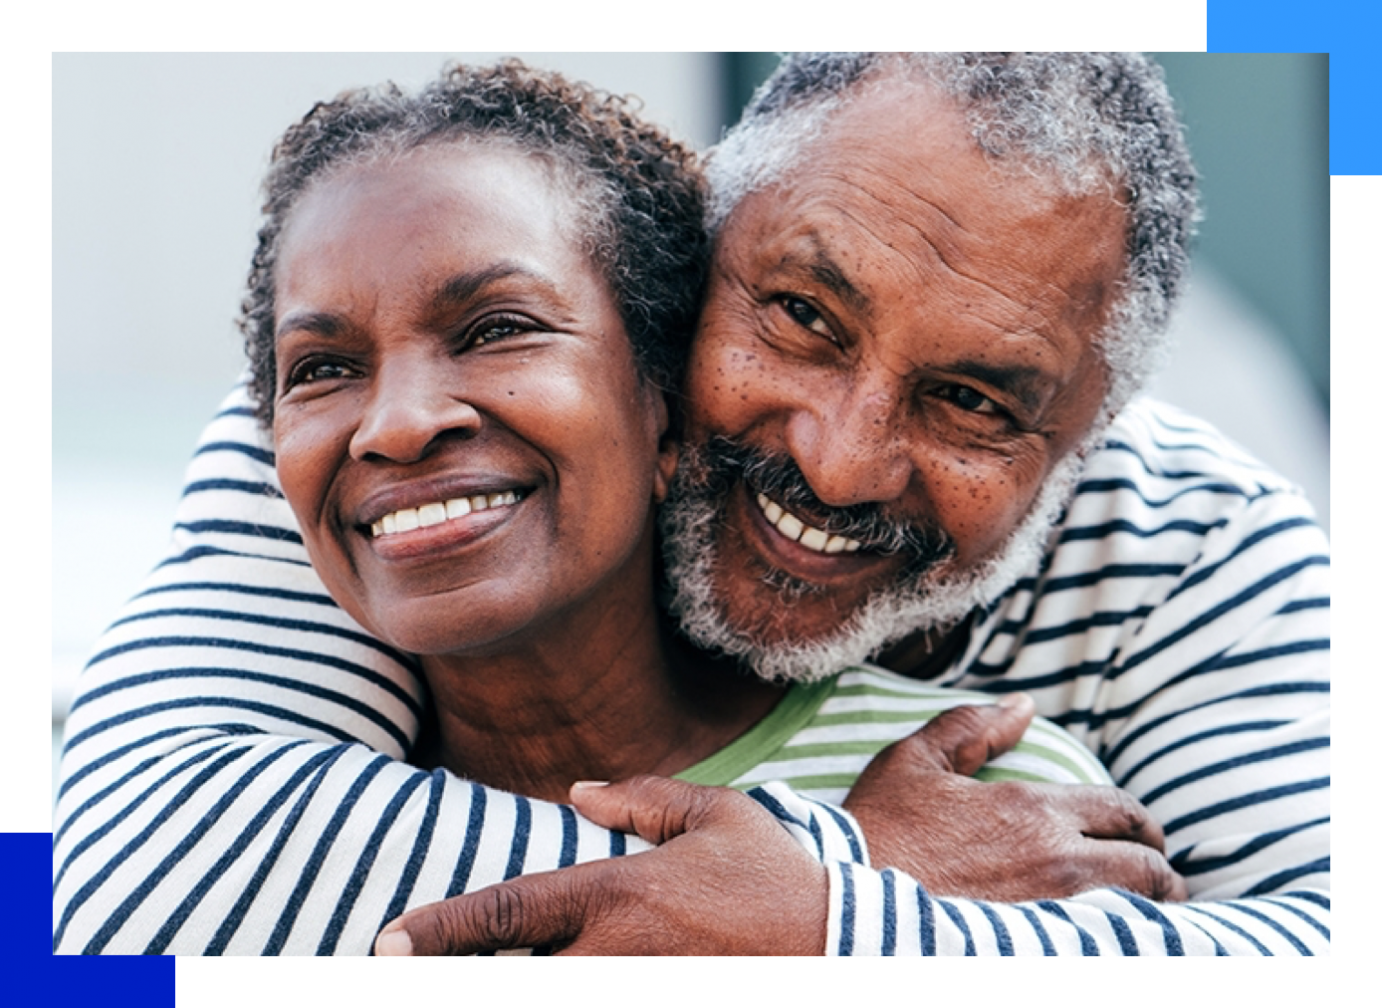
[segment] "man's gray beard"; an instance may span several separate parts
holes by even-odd
[[[1030,511],[994,556],[971,570],[956,570],[953,557],[873,593],[837,630],[815,640],[771,643],[753,640],[751,631],[732,626],[715,591],[715,573],[718,566],[717,530],[721,527],[729,489],[696,484],[695,463],[680,466],[660,516],[667,576],[672,591],[668,603],[684,634],[697,645],[738,658],[767,681],[815,682],[868,659],[888,645],[918,631],[950,629],[971,612],[997,599],[1025,574],[1036,572],[1049,538],[1077,484],[1084,465],[1083,451],[1074,451],[1061,461],[1047,478]],[[778,571],[766,577],[762,591],[778,593],[778,603],[787,608],[812,589]]]

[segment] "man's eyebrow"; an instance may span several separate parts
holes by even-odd
[[[781,260],[781,265],[790,268],[801,269],[809,273],[814,280],[830,291],[852,310],[865,315],[871,310],[871,302],[868,296],[854,285],[843,268],[834,261],[818,238],[811,236],[809,254],[803,255],[793,252],[786,253]]]
[[[1035,411],[1040,409],[1053,385],[1052,376],[1041,369],[1025,365],[997,365],[971,360],[964,360],[948,364],[947,370],[976,380],[1014,395],[1028,408]]]

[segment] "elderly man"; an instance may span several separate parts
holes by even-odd
[[[583,791],[580,808],[595,821],[667,843],[641,858],[584,865],[415,911],[387,933],[380,950],[447,951],[553,942],[586,951],[818,951],[816,908],[828,904],[827,952],[1292,953],[1328,947],[1327,548],[1299,495],[1190,418],[1132,399],[1157,358],[1167,313],[1183,279],[1194,178],[1157,73],[1127,56],[845,55],[788,59],[713,157],[715,260],[688,380],[687,453],[666,523],[673,608],[693,640],[740,657],[763,675],[806,679],[868,657],[937,684],[1034,696],[1038,710],[1080,737],[1165,828],[1167,857],[1188,883],[1191,903],[1158,905],[1115,887],[1140,888],[1119,875],[1057,879],[1063,845],[1087,832],[1118,848],[1128,833],[1055,792],[975,783],[943,771],[965,740],[900,745],[874,764],[847,800],[879,865],[908,843],[915,877],[828,858],[824,894],[809,875],[774,874],[776,842],[705,793],[652,782]],[[365,742],[400,756],[417,728],[418,688],[408,665],[325,608],[280,510],[246,491],[272,483],[233,408],[204,443],[183,518],[188,541],[107,640],[75,715],[54,860],[72,896],[59,900],[60,928],[77,919],[85,948],[148,919],[161,921],[156,950],[199,913],[232,922],[266,899],[299,906],[329,857],[349,863],[336,913],[392,918],[406,906],[460,892],[467,882],[426,873],[452,822],[468,844],[502,835],[512,872],[572,863],[518,804],[405,781],[384,756],[282,736]],[[277,859],[290,832],[307,828],[321,838],[301,877],[284,878]],[[265,825],[219,822],[235,798],[258,791]],[[933,823],[930,842],[894,839],[899,805]],[[238,857],[257,864],[252,884],[227,893],[216,881]],[[257,729],[255,753],[188,744]],[[208,675],[228,694],[209,701],[194,680]]]

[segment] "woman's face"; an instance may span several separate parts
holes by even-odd
[[[316,569],[336,600],[364,626],[402,649],[423,654],[502,652],[510,639],[591,605],[617,604],[621,592],[651,593],[651,512],[674,462],[665,446],[666,412],[662,396],[641,380],[611,291],[577,244],[579,220],[543,165],[505,149],[448,146],[418,149],[399,159],[345,169],[307,192],[293,211],[282,236],[275,278],[277,377],[274,429],[278,473]]]

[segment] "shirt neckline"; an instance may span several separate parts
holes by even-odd
[[[712,755],[673,776],[677,779],[698,785],[727,786],[767,760],[810,721],[833,690],[837,675],[811,684],[794,683],[771,712],[745,733]]]

